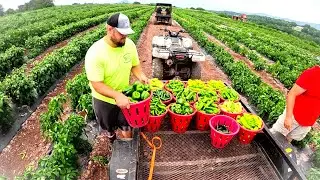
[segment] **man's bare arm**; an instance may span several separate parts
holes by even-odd
[[[117,104],[120,108],[129,108],[130,106],[130,101],[128,97],[127,97],[123,94],[117,91],[116,91],[110,87],[106,85],[102,82],[98,82],[90,81],[92,85],[95,90],[95,91],[104,96],[109,97],[115,99],[115,100]]]
[[[145,74],[144,74],[140,65],[139,65],[132,67],[131,71],[136,78],[140,81],[145,82],[143,83],[148,83],[148,79]]]
[[[299,95],[300,95],[306,91],[306,90],[300,87],[300,86],[296,84],[295,83],[289,92],[287,96],[286,103],[286,112],[285,123],[285,127],[289,130],[291,129],[293,113],[294,106],[296,97]]]

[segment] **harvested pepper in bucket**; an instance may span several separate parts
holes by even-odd
[[[162,103],[162,102],[159,97],[157,97],[153,96],[151,100],[150,107],[150,114],[153,116],[157,116],[161,115],[166,112],[166,105]]]
[[[207,86],[210,90],[211,89],[219,91],[227,87],[224,83],[223,81],[219,80],[211,80],[207,82]]]
[[[235,103],[235,102],[230,101],[226,101],[221,105],[221,109],[222,109],[227,112],[232,113],[241,113],[243,110],[243,108],[240,102]]]
[[[220,99],[216,91],[210,90],[203,90],[201,91],[200,91],[198,95],[199,99],[199,101],[204,98],[208,98],[213,100],[215,102],[219,102]]]
[[[233,101],[235,101],[239,99],[239,95],[234,89],[230,88],[224,88],[224,89],[220,91],[220,93],[223,99]]]
[[[204,89],[205,87],[205,82],[201,81],[203,80],[196,79],[192,80],[193,79],[189,79],[187,83],[188,87],[193,91],[198,92]]]
[[[177,93],[176,94],[176,98],[179,99],[183,98],[184,99],[188,102],[195,102],[196,100],[196,92],[191,90],[188,88],[184,88],[183,90]]]
[[[188,102],[182,98],[178,99],[176,103],[173,103],[170,107],[171,111],[172,111],[177,114],[184,115],[188,115],[193,113],[193,110]]]
[[[153,90],[162,89],[164,85],[162,81],[161,82],[158,78],[154,78],[150,80],[150,86],[151,90]]]
[[[130,101],[130,102],[135,103],[142,101],[150,97],[150,86],[147,84],[142,84],[141,82],[137,81],[132,85],[127,87],[121,92],[128,97],[129,97]]]
[[[158,97],[163,101],[166,101],[170,99],[171,97],[169,92],[164,90],[159,89],[154,91],[153,92],[153,96]]]
[[[167,89],[171,90],[174,95],[179,92],[183,90],[184,88],[184,83],[182,81],[178,80],[170,80],[166,86]]]
[[[195,107],[198,111],[208,114],[219,114],[220,112],[220,110],[217,104],[214,103],[216,102],[212,99],[208,97],[204,97],[199,100],[199,101],[195,103]]]
[[[262,120],[259,116],[247,113],[245,113],[241,116],[238,116],[237,118],[237,122],[243,127],[246,129],[251,130],[259,130],[262,126],[263,125]]]

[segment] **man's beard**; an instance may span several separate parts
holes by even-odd
[[[112,42],[117,46],[115,47],[123,47],[125,44],[125,39],[124,42],[119,41],[119,42],[112,38],[111,37]]]

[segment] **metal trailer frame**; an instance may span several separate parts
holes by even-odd
[[[280,134],[272,134],[267,127],[264,126],[263,133],[257,134],[254,140],[258,145],[262,152],[267,158],[269,162],[272,166],[279,179],[291,180],[294,179],[306,180],[305,176],[297,165],[296,162],[296,157],[294,151],[288,153],[284,150],[287,148],[291,148],[293,149],[291,144],[287,142],[284,136]],[[116,140],[113,145],[113,150],[108,173],[110,180],[117,180],[121,179],[130,180],[137,180],[139,171],[139,153],[141,149],[140,144],[140,129],[134,129],[132,139]],[[246,111],[255,114],[257,113],[247,105],[240,101]]]

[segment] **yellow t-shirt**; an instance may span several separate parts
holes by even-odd
[[[87,52],[85,58],[85,68],[88,80],[91,81],[102,81],[108,86],[112,88],[117,91],[121,92],[125,87],[129,85],[129,81],[132,67],[139,65],[139,59],[136,47],[133,41],[126,37],[126,42],[124,46],[115,48],[110,46],[106,41],[102,38],[91,46]],[[92,96],[102,101],[107,102],[112,104],[116,104],[115,100],[111,98],[102,95],[95,91],[90,82],[89,84],[92,92]]]

